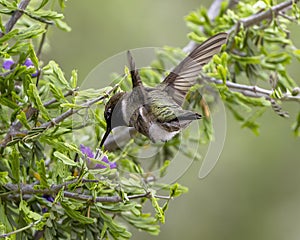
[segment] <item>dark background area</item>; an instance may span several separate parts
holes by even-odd
[[[220,239],[241,240],[255,239],[274,240],[285,239],[294,240],[299,239],[300,233],[299,225],[300,219],[300,190],[299,186],[300,176],[300,139],[293,136],[291,125],[299,108],[299,103],[286,103],[282,106],[291,113],[291,119],[283,119],[270,110],[259,120],[261,124],[260,136],[256,136],[247,129],[241,129],[240,125],[228,111],[227,118],[227,136],[223,152],[214,170],[203,181],[197,177],[201,162],[194,162],[192,166],[178,182],[188,187],[189,192],[172,202],[167,212],[166,222],[161,229],[161,233],[157,238],[135,230],[133,239],[197,239],[213,240]],[[140,1],[136,0],[128,1],[119,0],[103,2],[92,0],[87,2],[81,1],[68,1],[65,12],[66,20],[72,28],[72,33],[67,33],[57,30],[51,31],[49,47],[43,58],[56,60],[69,76],[72,69],[77,68],[81,82],[91,70],[98,64],[109,57],[127,49],[146,47],[161,47],[166,45],[178,47],[184,47],[188,42],[186,35],[189,31],[183,19],[189,12],[197,8],[202,4],[209,6],[209,2],[169,0]],[[295,26],[291,33],[293,39],[300,39],[299,26]],[[294,63],[292,70],[293,76],[300,76],[299,63]]]

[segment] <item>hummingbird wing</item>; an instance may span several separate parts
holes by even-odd
[[[178,64],[164,80],[161,84],[163,85],[163,90],[167,92],[169,96],[171,96],[177,104],[181,106],[183,104],[185,97],[191,86],[195,84],[199,74],[203,66],[209,62],[214,55],[219,53],[222,45],[226,43],[228,35],[227,33],[220,33],[213,36],[205,41],[201,44],[196,47],[183,61]]]

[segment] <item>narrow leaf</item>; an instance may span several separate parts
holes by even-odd
[[[77,81],[78,77],[77,72],[78,71],[74,70],[72,72],[70,83],[72,88],[75,89],[77,86]]]
[[[94,223],[94,219],[86,217],[81,214],[77,211],[70,208],[66,203],[62,202],[60,202],[62,207],[64,208],[66,214],[70,217],[77,221],[78,221],[83,224],[92,224]]]
[[[51,93],[52,93],[55,99],[59,102],[68,102],[65,99],[65,98],[60,88],[51,83],[49,83]]]
[[[0,45],[7,41],[15,36],[16,36],[19,31],[18,29],[15,29],[11,31],[0,38]]]
[[[57,19],[53,22],[55,22],[56,26],[60,29],[64,31],[69,32],[71,31],[71,27],[65,22],[60,19]]]
[[[46,109],[43,104],[41,99],[39,95],[38,88],[37,90],[36,85],[31,83],[30,85],[29,83],[29,89],[27,93],[30,98],[30,99],[34,104],[36,108],[40,111],[44,119],[49,120],[50,120],[50,118]]]
[[[29,129],[31,128],[27,120],[26,115],[24,111],[21,111],[20,114],[18,114],[16,118],[21,122],[23,126],[24,126],[28,129]]]
[[[42,2],[40,4],[34,11],[37,11],[45,6],[49,1],[50,0],[42,0]]]
[[[11,159],[10,164],[11,162],[11,167],[13,178],[13,183],[20,183],[20,160],[19,155],[15,148],[14,148],[11,155]]]
[[[69,83],[67,81],[64,76],[64,73],[63,72],[58,65],[58,64],[53,61],[50,61],[49,64],[50,69],[52,70],[54,75],[56,76],[56,77],[55,81],[56,80],[62,85],[69,89],[70,89]],[[52,83],[56,84],[58,83],[54,82]]]
[[[79,163],[75,162],[67,156],[57,151],[55,153],[54,151],[54,156],[61,160],[64,164],[71,166],[77,166],[78,164]]]
[[[21,200],[19,207],[19,210],[24,212],[24,216],[26,216],[25,219],[26,219],[28,223],[32,220],[36,221],[41,219],[42,217],[42,216],[35,212],[31,211],[29,207],[27,206],[27,202],[25,200]]]
[[[49,186],[47,182],[46,173],[45,163],[44,160],[41,160],[36,162],[37,166],[37,170],[39,174],[40,178],[40,184],[42,187],[43,188],[48,188]]]
[[[154,197],[151,198],[152,205],[154,208],[156,213],[156,217],[161,223],[165,223],[165,218],[164,213],[162,209],[159,205],[157,199]]]

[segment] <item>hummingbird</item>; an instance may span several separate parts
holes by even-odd
[[[209,62],[214,55],[219,53],[223,44],[227,42],[228,33],[218,33],[195,47],[165,78],[161,83],[154,87],[148,87],[144,86],[130,51],[127,51],[130,72],[132,83],[132,90],[129,92],[119,92],[112,96],[107,103],[104,110],[104,117],[107,125],[105,134],[103,136],[100,144],[100,148],[103,146],[112,129],[119,126],[133,127],[138,132],[150,139],[154,143],[160,141],[164,142],[170,140],[193,121],[202,118],[201,114],[188,110],[182,108],[186,95],[191,87],[195,84],[200,72],[205,64]]]

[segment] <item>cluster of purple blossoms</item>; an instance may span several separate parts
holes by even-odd
[[[6,59],[5,61],[4,59],[3,66],[2,64],[3,69],[7,70],[11,70],[12,66],[16,63],[11,59]],[[34,68],[34,65],[31,59],[29,58],[27,58],[23,64],[25,66],[28,68]],[[32,77],[36,77],[38,75],[38,71],[34,72],[36,73],[31,74]]]
[[[92,163],[91,159],[89,158],[95,158],[95,156],[91,149],[88,147],[87,147],[82,144],[81,143],[80,148],[81,152],[87,156],[87,165],[89,168],[96,169],[102,169],[107,168],[107,165],[111,168],[109,169],[113,169],[117,167],[117,164],[114,162],[109,161],[106,155],[105,154],[101,160],[102,162],[108,164],[106,165],[104,165],[100,163]]]

